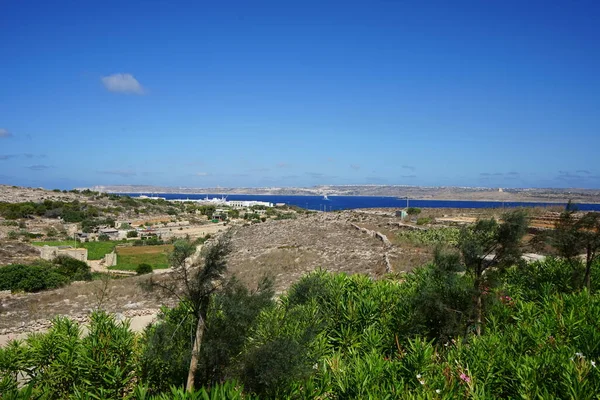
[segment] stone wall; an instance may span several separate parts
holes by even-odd
[[[70,248],[62,248],[54,246],[44,246],[40,248],[40,258],[50,261],[61,255],[68,256],[87,263],[88,254],[88,250],[84,248],[80,249]]]
[[[392,245],[390,241],[385,234],[375,231],[370,230],[359,226],[353,223],[351,225],[356,229],[368,235],[377,239],[381,240],[386,247],[388,247]]]
[[[112,251],[114,252],[109,253],[104,256],[104,266],[107,267],[116,266],[117,264],[117,256],[116,252]]]

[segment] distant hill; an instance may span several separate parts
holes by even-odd
[[[408,197],[412,199],[451,200],[510,201],[551,202],[565,202],[570,199],[576,202],[587,203],[600,203],[600,189],[581,189],[531,188],[509,189],[461,187],[429,187],[386,185],[325,185],[310,187],[279,187],[235,188],[213,187],[202,188],[182,187],[167,187],[143,185],[106,185],[87,188],[94,191],[117,193],[154,193],[209,194],[240,194],[273,195],[321,195],[376,196]]]

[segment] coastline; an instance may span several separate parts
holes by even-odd
[[[444,196],[429,196],[409,197],[409,201],[437,201],[460,202],[467,202],[522,203],[530,203],[535,205],[539,203],[543,203],[559,205],[566,205],[570,199],[573,203],[596,204],[600,205],[600,199],[593,200],[573,198],[565,198],[527,197],[507,198],[503,199],[491,197],[481,197],[475,198],[467,196],[446,197]],[[262,197],[260,196],[302,197],[314,197],[323,195],[311,193],[298,193],[292,194],[270,193],[237,192],[233,191],[221,192],[205,192],[152,192],[152,195],[160,197],[164,195],[175,195],[184,196],[188,195],[197,196],[221,196],[219,195],[253,196]],[[359,198],[363,197],[382,198],[405,200],[407,196],[386,195],[372,194],[338,194],[328,193],[327,196],[331,198],[340,197]],[[111,191],[106,193],[121,195],[149,195],[148,191],[115,192]]]

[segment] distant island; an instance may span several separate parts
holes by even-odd
[[[569,200],[585,203],[600,203],[600,189],[556,188],[513,188],[455,187],[428,187],[393,185],[322,185],[310,187],[261,187],[239,188],[211,187],[202,188],[141,185],[107,185],[78,189],[88,189],[99,192],[122,193],[137,193],[141,194],[156,193],[201,194],[243,194],[266,195],[317,195],[340,196],[377,196],[408,197],[412,199],[429,200],[456,200],[489,201],[542,202],[558,202],[563,203]]]

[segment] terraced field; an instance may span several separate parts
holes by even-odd
[[[117,265],[109,268],[116,270],[135,270],[139,264],[145,263],[151,265],[155,269],[163,269],[169,267],[169,255],[173,249],[173,245],[158,245],[156,246],[143,246],[121,247],[117,247]]]

